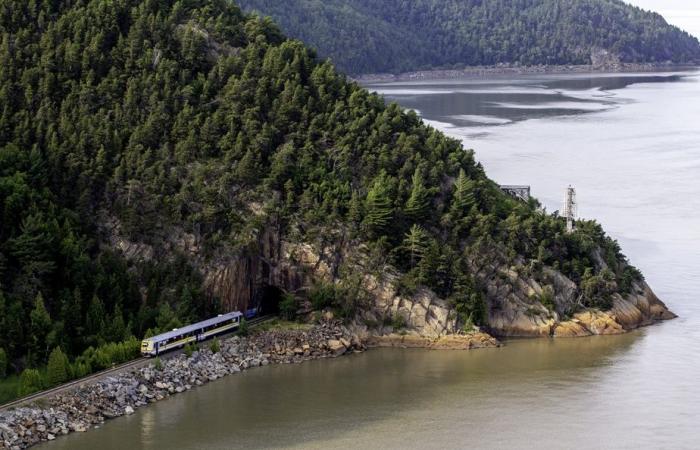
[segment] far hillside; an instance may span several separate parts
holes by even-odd
[[[632,6],[618,0],[325,0],[240,0],[243,9],[272,17],[288,35],[302,40],[319,51],[322,57],[330,57],[338,68],[350,74],[381,73],[396,73],[416,70],[499,64],[548,65],[630,63],[684,63],[700,61],[700,44],[696,38],[674,26],[669,25],[661,15]]]

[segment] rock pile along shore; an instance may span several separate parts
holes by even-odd
[[[135,409],[215,380],[224,376],[254,367],[276,364],[300,363],[308,360],[340,356],[346,353],[364,350],[364,346],[358,336],[336,321],[328,321],[308,329],[263,331],[248,337],[234,337],[221,341],[220,352],[214,353],[204,344],[202,349],[193,353],[191,357],[181,354],[161,361],[161,366],[158,370],[154,364],[107,377],[56,395],[41,402],[46,406],[29,406],[0,412],[0,449],[22,449],[73,432],[83,432],[100,425],[107,419],[135,413]]]

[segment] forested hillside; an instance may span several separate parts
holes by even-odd
[[[607,50],[624,62],[677,62],[700,61],[700,45],[696,38],[670,25],[658,14],[647,12],[618,0],[288,0],[240,0],[244,9],[273,17],[289,35],[300,39],[318,50],[322,56],[331,58],[338,68],[350,74],[390,72],[394,73],[417,70],[507,63],[527,65],[550,64],[590,64],[592,51]]]
[[[473,276],[474,263],[486,258],[541,278],[545,267],[561,271],[580,288],[580,306],[610,307],[612,294],[629,291],[641,275],[625,263],[618,246],[593,222],[580,222],[576,233],[566,234],[562,219],[539,211],[534,200],[527,204],[504,195],[460,143],[423,124],[418,117],[348,81],[327,62],[321,62],[300,42],[286,39],[272,22],[245,15],[228,0],[75,0],[47,1],[5,0],[0,9],[0,376],[51,363],[48,379],[25,370],[23,379],[29,390],[100,368],[133,355],[142,336],[210,315],[229,305],[204,284],[209,268],[237,258],[247,264],[261,250],[263,233],[271,229],[283,241],[314,246],[321,241],[350,243],[366,266],[347,265],[332,273],[334,282],[310,287],[316,305],[334,308],[347,319],[365,306],[350,286],[368,270],[396,273],[403,293],[429,288],[452,304],[462,323],[488,325],[490,306],[483,282]],[[553,310],[552,292],[530,300]],[[297,298],[286,295],[285,311],[293,315]],[[225,283],[229,292],[236,291],[234,282]]]

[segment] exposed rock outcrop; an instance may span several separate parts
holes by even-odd
[[[463,326],[449,303],[426,289],[420,289],[411,296],[398,293],[398,277],[390,267],[372,271],[365,267],[367,257],[360,242],[348,240],[341,229],[322,236],[314,243],[288,241],[275,226],[269,225],[243,250],[227,252],[221,249],[216,255],[204,255],[195,236],[180,231],[171,233],[164,252],[177,251],[186,254],[202,274],[207,295],[228,310],[243,310],[258,302],[270,287],[302,297],[311,285],[318,282],[335,283],[339,280],[340,267],[344,267],[362,276],[361,290],[366,298],[354,323],[371,327],[374,335],[389,335],[395,332],[434,339],[461,332]],[[675,317],[643,281],[635,282],[627,295],[613,294],[612,308],[609,312],[585,311],[579,286],[561,272],[546,266],[535,267],[520,259],[510,261],[491,248],[475,254],[470,265],[470,271],[484,291],[488,310],[488,325],[483,329],[496,336],[511,337],[580,336],[618,333]],[[113,221],[106,221],[110,231],[108,241],[113,247],[121,249],[127,257],[140,260],[153,258],[157,251],[142,243],[131,242],[119,234],[119,225]],[[609,268],[599,252],[593,252],[592,258],[600,270]],[[253,207],[250,214],[263,214]]]

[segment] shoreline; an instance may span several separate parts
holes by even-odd
[[[466,78],[475,78],[500,76],[548,74],[557,75],[578,74],[631,73],[671,72],[678,71],[690,71],[700,68],[700,66],[691,64],[645,63],[621,63],[613,65],[554,65],[520,66],[503,64],[490,66],[471,66],[460,69],[436,69],[406,72],[398,74],[383,73],[371,74],[362,74],[349,77],[353,81],[362,84],[402,82],[428,80],[444,80]]]
[[[133,414],[138,409],[226,376],[252,368],[276,364],[297,364],[307,361],[334,357],[364,351],[366,347],[358,336],[338,321],[327,321],[317,325],[286,329],[261,330],[246,337],[233,336],[220,341],[220,350],[214,354],[208,342],[190,356],[181,353],[157,363],[155,359],[143,366],[129,369],[98,380],[92,380],[65,391],[35,400],[30,404],[0,411],[0,449],[24,449],[75,432],[85,432],[93,428],[98,428],[107,420]]]
[[[88,382],[46,398],[37,399],[31,404],[0,411],[0,449],[25,449],[74,432],[85,432],[101,426],[105,421],[122,416],[134,414],[136,410],[226,376],[257,367],[280,364],[295,364],[363,352],[371,348],[422,348],[432,350],[466,350],[501,347],[505,345],[492,335],[482,332],[452,334],[434,338],[407,333],[374,334],[348,327],[336,320],[327,320],[318,324],[257,331],[246,337],[233,336],[220,341],[220,350],[215,353],[207,346],[196,351],[189,357],[183,353],[161,360],[159,369],[155,360],[144,365]],[[548,338],[585,337],[591,336],[563,333]],[[612,334],[622,334],[633,330],[625,329]],[[657,321],[638,324],[645,327]]]

